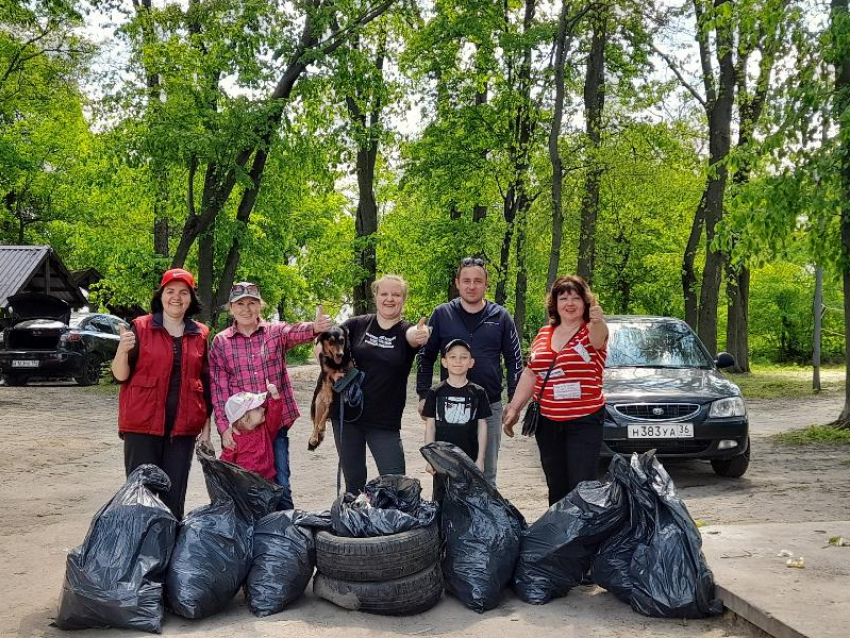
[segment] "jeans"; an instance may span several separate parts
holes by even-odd
[[[276,475],[275,482],[284,488],[284,494],[279,503],[278,510],[289,510],[294,509],[290,480],[289,445],[288,429],[281,428],[273,443],[274,458]]]
[[[490,484],[496,487],[496,481],[498,458],[502,429],[502,415],[503,407],[500,400],[490,404],[491,416],[486,419],[487,423],[487,442],[484,461],[484,474]]]
[[[343,472],[346,492],[357,494],[362,491],[367,481],[367,472],[365,451],[367,444],[375,461],[380,475],[391,474],[406,474],[406,468],[404,454],[399,430],[363,427],[357,423],[345,422],[340,430],[339,419],[332,419],[334,438]]]

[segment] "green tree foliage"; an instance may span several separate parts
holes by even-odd
[[[825,6],[795,0],[681,1],[669,12],[670,3],[460,0],[267,2],[256,0],[92,0],[93,11],[117,17],[99,53],[80,38],[86,15],[72,0],[0,0],[0,238],[3,242],[50,243],[71,268],[95,267],[104,275],[93,304],[146,305],[163,269],[181,263],[196,272],[211,323],[234,279],[257,281],[270,308],[289,320],[310,317],[319,301],[334,314],[363,306],[373,274],[399,272],[412,284],[407,318],[417,319],[451,296],[458,259],[483,255],[491,266],[491,295],[514,311],[527,342],[545,321],[544,296],[552,274],[571,273],[579,262],[582,221],[594,203],[593,287],[607,313],[689,314],[681,292],[682,264],[707,184],[726,179],[709,235],[700,221],[698,248],[691,251],[695,299],[700,296],[707,259],[714,274],[749,275],[749,352],[760,359],[801,362],[810,356],[814,266],[826,269],[825,357],[842,358],[842,275],[850,261],[842,234],[847,191],[842,179],[847,109],[835,81],[845,59],[843,3],[837,0],[831,23]],[[711,139],[709,96],[719,102],[722,84],[732,89],[727,149],[718,155]],[[589,127],[586,88],[600,89],[605,101]],[[717,289],[717,323],[726,320],[726,288]],[[558,79],[556,37],[563,24],[563,77]],[[553,138],[562,169],[553,189]],[[587,72],[600,58],[605,63],[602,75]]]

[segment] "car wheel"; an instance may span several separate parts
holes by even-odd
[[[361,538],[340,537],[325,531],[317,532],[316,537],[317,569],[326,576],[346,581],[383,581],[405,577],[424,569],[438,560],[440,543],[438,527],[435,523],[424,528],[416,528],[388,536]]]
[[[3,376],[3,380],[7,386],[21,387],[27,385],[29,378],[23,375],[10,373]]]
[[[749,466],[751,453],[748,439],[747,450],[745,453],[730,459],[717,459],[710,461],[714,472],[720,476],[727,478],[740,478],[745,474]]]
[[[100,380],[102,372],[102,363],[99,357],[95,355],[88,355],[83,362],[83,367],[81,372],[78,376],[74,377],[76,382],[82,386],[89,386],[98,384]]]
[[[440,563],[436,562],[432,566],[404,578],[389,580],[381,582],[362,582],[338,580],[317,572],[313,580],[314,594],[345,609],[393,616],[418,614],[432,608],[440,599],[443,589],[442,571]]]

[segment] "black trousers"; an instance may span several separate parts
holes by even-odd
[[[196,440],[195,436],[179,436],[171,437],[132,433],[123,433],[125,471],[128,476],[137,467],[144,464],[153,464],[161,468],[171,480],[171,489],[158,495],[179,521],[183,518],[188,479]]]
[[[604,407],[593,414],[567,421],[553,421],[540,415],[536,435],[536,441],[539,449],[541,462],[548,486],[550,506],[560,500],[576,487],[582,481],[596,479],[599,457],[603,436]]]
[[[337,418],[332,420],[334,437],[345,481],[346,492],[357,494],[362,491],[367,481],[366,450],[367,444],[375,461],[379,474],[405,474],[406,470],[405,459],[399,430],[364,427],[358,423],[344,422],[342,429]]]

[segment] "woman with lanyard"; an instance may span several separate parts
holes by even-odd
[[[535,435],[549,492],[549,505],[556,503],[569,493],[580,481],[595,479],[602,441],[605,404],[602,379],[607,350],[608,328],[601,309],[583,278],[575,276],[565,276],[556,280],[547,298],[548,324],[540,329],[532,345],[529,363],[522,374],[513,398],[505,409],[503,420],[504,432],[511,437],[520,412],[533,395],[540,404],[540,414]]]
[[[309,341],[332,325],[329,317],[318,306],[315,321],[290,324],[283,322],[271,324],[262,319],[261,312],[265,304],[255,283],[240,282],[232,286],[227,307],[233,318],[233,325],[215,336],[210,351],[210,369],[214,417],[224,448],[237,449],[238,437],[228,423],[225,411],[225,405],[229,397],[241,391],[258,393],[265,392],[268,383],[274,384],[279,390],[283,404],[282,426],[274,442],[275,470],[275,482],[285,488],[285,493],[280,504],[282,509],[293,509],[290,479],[288,428],[300,415],[286,367],[285,353],[296,346]]]
[[[120,383],[118,416],[119,436],[123,439],[125,468],[127,476],[140,465],[150,463],[158,466],[168,475],[172,487],[159,495],[178,520],[182,519],[189,474],[196,438],[209,440],[210,388],[207,361],[207,327],[190,319],[200,308],[193,276],[187,271],[179,268],[166,271],[151,302],[151,314],[134,319],[131,330],[120,329],[120,340],[112,365],[113,377]]]
[[[424,318],[416,325],[401,319],[408,290],[407,284],[401,276],[385,275],[371,284],[377,313],[353,317],[342,324],[348,330],[355,366],[366,375],[361,386],[363,407],[356,420],[339,422],[339,395],[335,395],[331,416],[335,441],[345,481],[346,492],[358,494],[367,482],[366,451],[367,444],[376,463],[379,474],[404,474],[406,465],[400,434],[402,414],[405,404],[409,372],[418,350],[428,339],[430,332]]]

